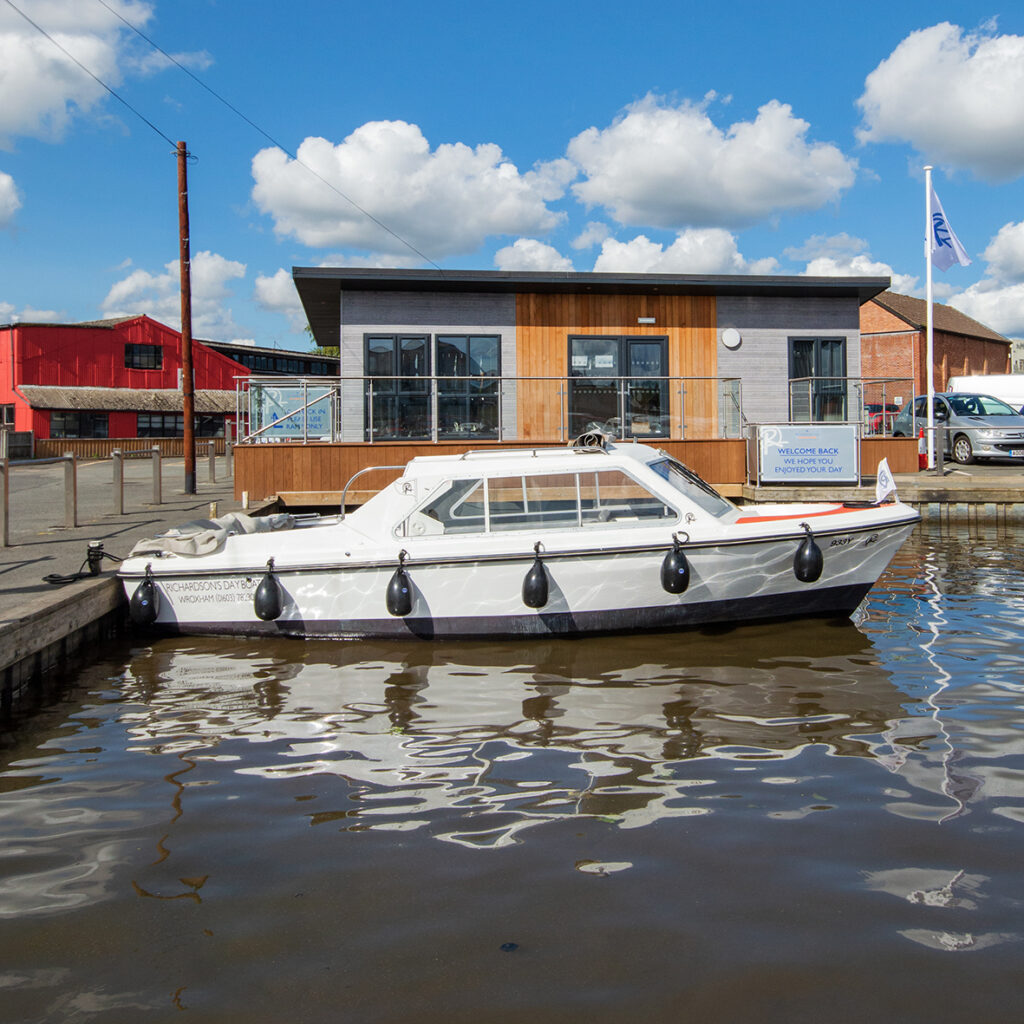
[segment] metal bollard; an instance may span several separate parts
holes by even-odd
[[[153,489],[152,498],[152,503],[159,506],[162,502],[162,454],[161,449],[158,445],[154,445],[151,450],[152,456]]]
[[[233,474],[233,452],[234,444],[229,436],[225,441],[225,461],[226,475],[230,478]]]
[[[944,476],[945,441],[946,439],[946,427],[943,425],[935,425],[935,473],[940,476]]]
[[[64,466],[65,488],[65,528],[70,529],[78,527],[77,512],[77,458],[73,452],[64,452],[65,462]]]
[[[0,457],[0,547],[6,548],[10,546],[9,529],[9,467],[7,458],[5,454]]]
[[[111,453],[113,472],[113,512],[117,515],[124,515],[124,471],[123,452],[119,449],[114,449]]]
[[[215,463],[216,449],[215,442],[211,440],[207,444],[208,451],[209,483],[216,483],[216,468]]]

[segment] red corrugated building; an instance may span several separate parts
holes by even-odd
[[[182,414],[180,333],[144,315],[114,320],[64,325],[23,323],[0,326],[0,422],[18,431],[31,431],[36,438],[170,438],[183,436]],[[235,419],[236,378],[249,376],[248,368],[199,342],[193,342],[193,358],[197,436],[223,437],[226,423]]]

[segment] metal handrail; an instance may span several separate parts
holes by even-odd
[[[381,397],[381,385],[388,386],[382,397],[419,395],[429,400],[424,440],[436,442],[459,439],[443,436],[438,417],[438,398],[445,397],[466,396],[493,400],[497,403],[497,422],[492,429],[498,441],[503,440],[508,427],[505,421],[505,407],[518,386],[545,383],[558,385],[558,441],[564,441],[567,425],[565,401],[570,387],[591,384],[614,387],[619,394],[618,428],[613,431],[620,440],[633,435],[628,423],[630,415],[644,415],[638,411],[631,413],[625,405],[630,385],[679,385],[678,396],[666,400],[663,409],[650,414],[669,419],[670,433],[683,436],[686,429],[687,385],[718,384],[719,392],[707,391],[706,398],[713,403],[731,399],[731,406],[723,412],[722,423],[727,424],[728,436],[747,419],[742,410],[742,379],[735,376],[687,376],[663,374],[618,374],[596,371],[591,375],[545,375],[439,374],[339,375],[335,377],[292,377],[251,375],[237,380],[239,422],[247,418],[250,425],[256,418],[253,396],[263,389],[302,389],[304,399],[310,386],[329,391],[302,402],[274,421],[246,431],[242,440],[267,439],[267,432],[290,417],[302,417],[301,440],[307,442],[308,409],[325,400],[332,403],[331,436],[337,437],[340,425],[339,408],[343,410],[345,403],[357,400],[351,389],[346,394],[345,385],[356,385],[370,404],[361,412],[371,443],[377,439],[374,423],[374,399]],[[486,385],[486,390],[459,390],[452,396],[444,394],[452,386],[461,383]],[[461,432],[457,436],[472,436],[473,431]],[[402,381],[415,388],[400,388]]]
[[[340,509],[339,521],[344,520],[345,516],[346,497],[350,486],[356,478],[367,473],[379,470],[383,471],[400,469],[403,470],[407,467],[404,465],[375,466],[362,469],[353,474],[346,483],[342,493]]]

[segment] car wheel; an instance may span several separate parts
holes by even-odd
[[[965,435],[960,434],[954,439],[952,453],[955,460],[959,463],[964,465],[968,465],[974,462],[973,448],[970,439]]]

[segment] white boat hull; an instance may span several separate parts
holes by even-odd
[[[690,568],[690,583],[683,594],[668,594],[661,585],[661,569],[672,535],[630,537],[630,547],[573,548],[558,536],[546,538],[542,557],[549,585],[545,606],[534,610],[523,602],[523,582],[535,556],[525,538],[513,550],[497,550],[474,557],[436,544],[409,548],[405,566],[413,602],[407,615],[389,614],[385,593],[398,564],[397,557],[293,565],[278,553],[274,572],[282,598],[280,615],[265,622],[254,613],[254,596],[266,568],[255,561],[244,567],[189,566],[186,559],[147,562],[156,593],[155,627],[177,632],[320,637],[460,638],[542,636],[684,628],[715,623],[851,614],[883,571],[918,519],[911,513],[902,517],[843,516],[843,525],[814,534],[825,560],[821,577],[810,584],[797,580],[793,560],[804,533],[789,525],[784,535],[688,544],[683,548]],[[145,577],[138,563],[121,571],[129,599]]]

